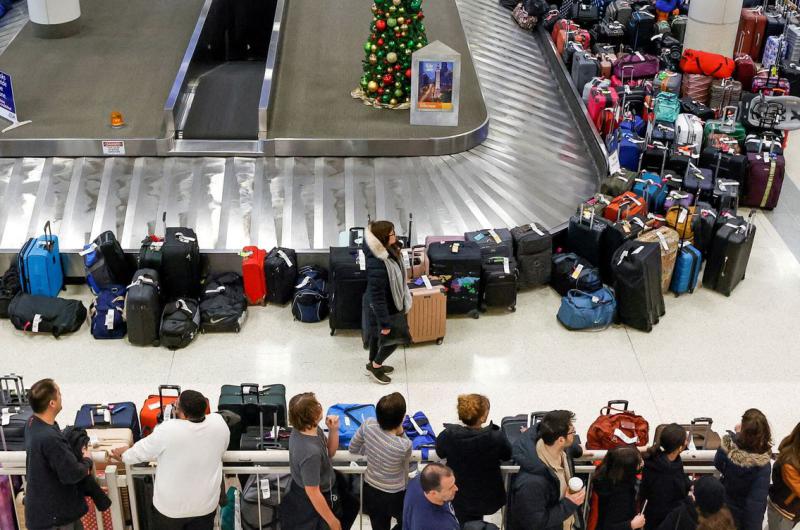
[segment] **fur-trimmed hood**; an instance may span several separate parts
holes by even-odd
[[[754,467],[760,467],[771,464],[771,456],[770,452],[762,453],[751,453],[739,448],[731,435],[724,435],[722,441],[721,448],[727,455],[731,462],[741,467],[749,468]]]
[[[369,249],[374,256],[382,261],[386,261],[389,257],[389,252],[376,236],[372,233],[370,228],[365,228],[365,241]]]

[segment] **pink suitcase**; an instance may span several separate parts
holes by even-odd
[[[414,247],[408,248],[402,250],[403,257],[407,271],[407,282],[420,277],[427,271],[427,259],[426,246],[422,245],[415,245]]]

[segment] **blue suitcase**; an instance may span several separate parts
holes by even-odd
[[[634,194],[647,200],[648,204],[648,211],[655,211],[656,196],[662,187],[662,179],[658,174],[650,172],[643,172],[640,177],[636,179],[632,191]]]
[[[670,290],[677,295],[693,292],[697,284],[702,263],[702,255],[699,250],[687,242],[685,242],[679,252],[677,258],[670,286]]]
[[[361,425],[369,418],[376,418],[376,410],[373,404],[335,404],[328,409],[327,416],[339,416],[339,447],[347,450],[353,437]]]
[[[136,405],[131,402],[118,402],[120,403],[98,404],[84,404],[77,413],[74,423],[76,427],[87,429],[120,428],[132,429],[134,443],[141,439],[141,429]]]
[[[63,270],[59,250],[58,236],[52,236],[49,220],[44,227],[44,235],[29,239],[25,244],[19,254],[18,261],[18,266],[20,277],[20,282],[25,293],[44,296],[56,297],[62,288],[63,284]]]

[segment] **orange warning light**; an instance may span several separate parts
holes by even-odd
[[[111,114],[110,121],[112,127],[117,128],[123,127],[125,124],[124,119],[122,113],[114,110]]]

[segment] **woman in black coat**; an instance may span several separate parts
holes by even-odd
[[[719,480],[712,476],[703,476],[694,483],[693,490],[693,497],[687,497],[665,517],[657,530],[735,530],[735,525],[729,510],[724,505],[725,492],[724,487]]]
[[[506,494],[502,474],[500,468],[502,462],[510,459],[512,452],[510,443],[503,432],[493,422],[484,427],[491,407],[488,398],[478,393],[458,396],[458,416],[464,425],[447,425],[436,439],[436,450],[439,457],[447,459],[448,466],[453,470],[458,490],[452,502],[456,517],[462,526],[467,522],[482,520],[484,516],[496,513],[506,502]]]
[[[766,418],[762,412],[756,409],[749,409],[744,413],[741,423],[736,426],[736,432],[724,436],[721,447],[715,455],[715,467],[720,471],[725,489],[726,503],[732,514],[739,530],[761,530],[767,505],[767,500],[770,483],[771,465],[771,431]]]
[[[680,454],[686,447],[686,432],[682,426],[673,423],[668,425],[660,432],[659,445],[649,448],[644,455],[644,466],[639,494],[640,504],[647,502],[644,514],[647,520],[646,530],[656,529],[668,514],[686,499],[690,488],[690,481],[685,473]]]
[[[608,451],[596,473],[593,485],[593,495],[597,495],[597,519],[596,530],[635,530],[643,528],[645,524],[645,518],[642,514],[638,513],[636,499],[637,474],[642,464],[642,459],[637,447],[619,447]]]
[[[404,327],[407,334],[407,324],[404,319],[399,319],[394,315],[407,313],[411,307],[411,295],[406,283],[406,271],[400,252],[401,248],[397,241],[394,226],[390,221],[376,221],[369,226],[365,232],[365,241],[364,252],[366,261],[367,281],[367,289],[363,299],[364,309],[368,314],[369,360],[366,366],[367,373],[378,384],[388,384],[392,382],[389,376],[393,371],[393,367],[383,364],[396,349],[396,345],[380,347],[380,336],[387,336],[393,331],[392,327]]]

